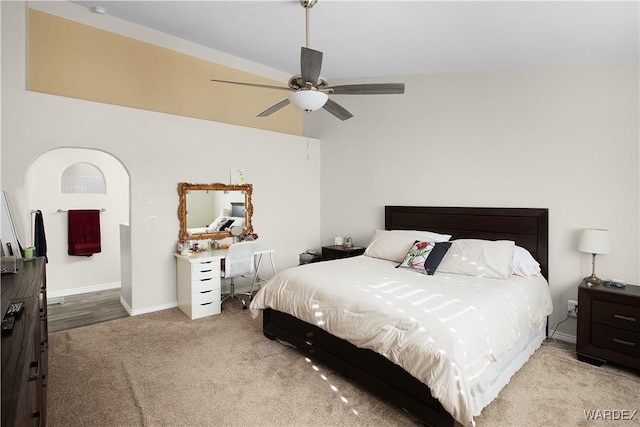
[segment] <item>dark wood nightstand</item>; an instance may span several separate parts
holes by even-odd
[[[341,245],[334,245],[330,246],[326,246],[322,247],[322,261],[332,260],[337,259],[351,257],[364,254],[366,248],[359,246],[345,247]]]
[[[583,282],[579,287],[578,294],[578,312],[577,343],[576,350],[578,359],[598,366],[606,362],[613,362],[640,370],[640,286],[628,285],[624,288],[608,287],[601,285],[588,286]]]

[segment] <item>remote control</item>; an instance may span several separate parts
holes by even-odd
[[[22,302],[17,302],[15,303],[11,303],[8,309],[7,308],[6,316],[17,317],[19,316],[22,311],[24,307],[24,303]]]
[[[11,316],[7,317],[5,317],[2,321],[1,326],[2,334],[7,334],[11,332],[14,326],[15,320],[15,318]]]

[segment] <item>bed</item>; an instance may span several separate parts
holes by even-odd
[[[231,227],[236,226],[244,226],[244,217],[224,216],[218,216],[212,223],[205,227],[198,227],[188,228],[187,231],[188,235],[198,234],[211,233],[219,231],[229,231]]]
[[[440,272],[427,276],[396,267],[397,261],[377,257],[373,251],[368,255],[296,267],[279,273],[260,289],[250,306],[254,314],[260,310],[263,314],[263,331],[266,337],[288,343],[315,360],[322,362],[404,409],[424,424],[434,426],[469,425],[535,351],[547,334],[546,318],[552,309],[546,278],[548,274],[548,211],[544,209],[518,208],[469,208],[385,206],[385,230],[423,230],[452,236],[453,241],[511,242],[529,252],[538,263],[540,275],[536,277],[511,277],[498,280],[490,277],[472,278],[463,274]],[[343,294],[356,295],[353,301],[342,300]],[[445,297],[443,305],[437,302],[445,292],[455,292]],[[402,312],[402,318],[391,318],[392,312]]]

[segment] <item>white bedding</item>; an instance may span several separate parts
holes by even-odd
[[[485,375],[495,371],[496,360],[511,354],[515,345],[533,334],[531,330],[539,330],[552,308],[549,288],[543,277],[522,278],[516,275],[504,280],[440,273],[430,276],[395,267],[395,262],[364,256],[298,266],[278,273],[262,287],[249,306],[256,317],[260,309],[270,308],[287,313],[321,328],[362,348],[369,348],[383,355],[429,386],[432,394],[455,419],[465,425],[469,424],[489,401],[476,395],[478,390],[490,388]]]
[[[226,227],[227,231],[230,227],[235,226],[244,226],[244,218],[240,217],[231,217],[219,216],[210,224],[206,227],[198,227],[188,228],[187,231],[188,235],[199,234],[212,233],[217,231],[221,231],[220,228],[225,223],[230,220],[235,220],[232,224]]]

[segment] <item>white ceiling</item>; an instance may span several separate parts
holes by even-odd
[[[337,79],[431,73],[566,66],[602,63],[626,63],[639,61],[640,20],[639,1],[407,1],[354,1],[320,0],[310,11],[310,47],[324,52],[322,77]],[[109,15],[149,27],[227,53],[265,65],[292,75],[299,73],[300,47],[305,45],[305,12],[298,0],[276,1],[91,1],[72,2],[88,7],[95,5],[105,7]]]

